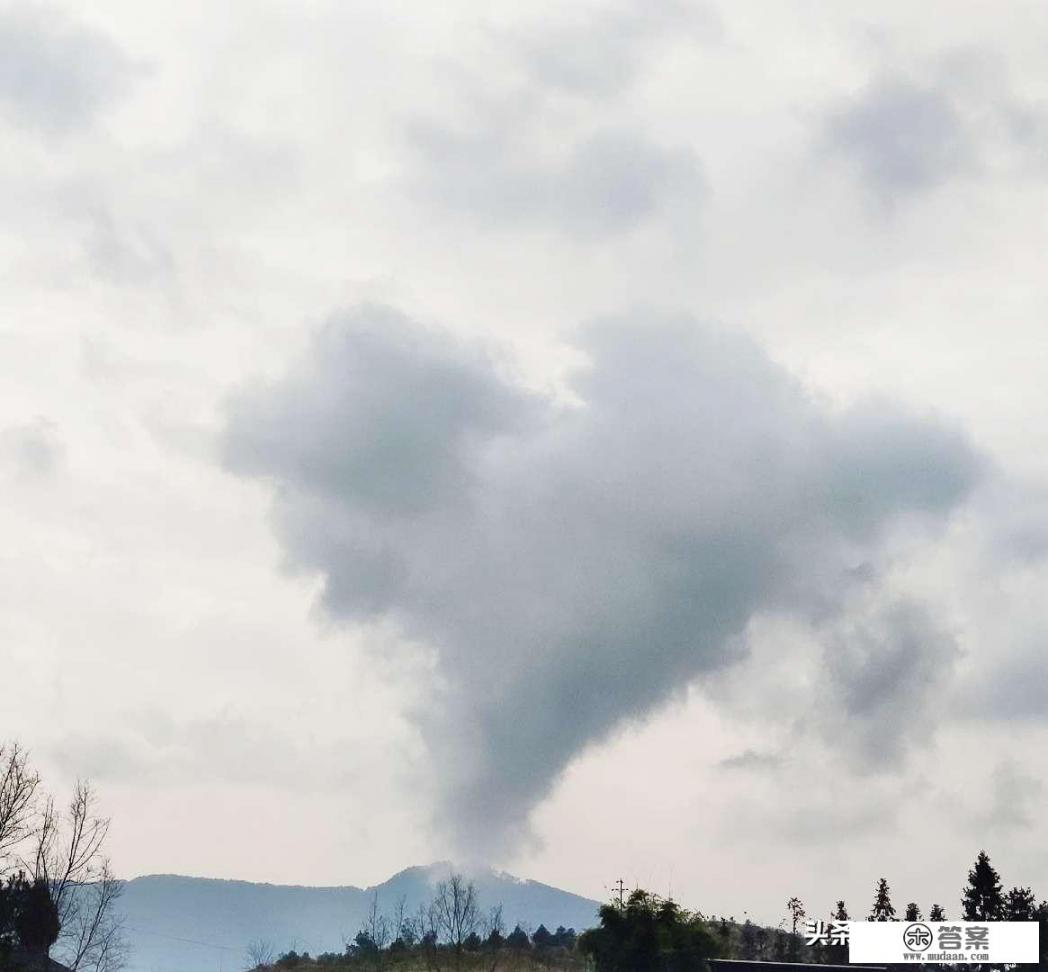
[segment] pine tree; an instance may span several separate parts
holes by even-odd
[[[896,912],[890,901],[890,890],[886,878],[881,877],[878,882],[875,899],[868,921],[890,921],[895,919]]]
[[[905,920],[913,922],[922,920],[922,914],[919,905],[915,902],[911,902],[906,905],[905,914]]]
[[[1048,901],[1043,901],[1034,909],[1034,918],[1038,921],[1039,927],[1039,965],[1040,969],[1044,969],[1048,968]]]
[[[993,867],[985,851],[980,851],[975,863],[968,875],[968,885],[964,888],[962,902],[965,921],[994,921],[1002,919],[1004,912],[1004,902],[999,875]]]
[[[1004,915],[1006,921],[1027,921],[1034,920],[1036,916],[1036,898],[1031,889],[1016,886],[1009,890],[1004,900]]]
[[[547,929],[544,924],[540,924],[538,928],[531,936],[532,943],[536,948],[543,949],[549,948],[553,943],[553,936]]]
[[[798,925],[806,916],[806,910],[800,898],[795,896],[790,898],[787,903],[787,907],[791,926],[791,932],[788,947],[788,956],[790,961],[798,961],[800,954],[802,941],[797,931]]]
[[[561,924],[553,935],[554,944],[560,947],[570,949],[574,948],[577,937],[574,928],[565,928]]]
[[[929,920],[933,922],[941,922],[946,920],[946,916],[944,908],[940,904],[934,903],[929,912]]]
[[[490,933],[485,941],[485,947],[491,951],[498,951],[505,944],[505,939],[499,927],[496,926],[491,928]]]
[[[829,963],[841,965],[848,964],[848,945],[832,944],[827,949]],[[850,922],[850,916],[844,900],[837,900],[835,909],[831,914],[831,920],[836,924]]]
[[[514,929],[506,938],[506,944],[510,949],[517,950],[527,950],[530,946],[530,940],[528,934],[517,924]]]

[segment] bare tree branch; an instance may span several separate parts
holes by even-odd
[[[394,940],[404,941],[405,925],[407,921],[406,906],[406,895],[402,894],[398,899],[394,909],[391,921],[391,934]]]
[[[275,957],[275,949],[269,941],[264,939],[258,939],[249,943],[246,950],[251,972],[268,968],[273,964]]]
[[[0,877],[8,870],[10,855],[30,836],[40,778],[29,766],[27,753],[17,744],[0,744]]]
[[[447,880],[438,884],[433,901],[434,918],[438,937],[448,943],[452,948],[455,959],[456,966],[460,965],[464,940],[477,931],[480,923],[479,903],[474,883],[465,881],[461,874],[452,874]]]
[[[114,910],[123,886],[113,875],[103,851],[110,821],[95,814],[95,795],[87,782],[78,782],[65,815],[59,814],[51,798],[45,801],[35,826],[34,858],[24,862],[35,878],[44,881],[50,890],[61,925],[56,951],[66,965],[75,972],[114,972],[125,959],[120,921]]]
[[[441,955],[439,947],[439,934],[435,917],[435,907],[432,902],[427,906],[420,903],[412,923],[415,936],[420,947],[429,972],[441,972]]]
[[[503,907],[501,903],[490,909],[483,929],[486,943],[489,950],[488,972],[495,972],[504,947],[504,939],[505,925],[503,915]]]

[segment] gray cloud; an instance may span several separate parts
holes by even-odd
[[[1042,631],[1029,634],[1030,644],[1017,650],[1006,650],[1012,646],[1005,645],[1001,656],[994,657],[991,664],[970,677],[961,694],[961,711],[969,718],[1013,723],[1026,721],[1043,722],[1048,715],[1048,703],[1043,688],[1048,682],[1048,659],[1045,654],[1045,642],[1048,638]]]
[[[989,804],[983,815],[977,815],[974,822],[982,830],[1005,832],[1028,830],[1036,821],[1043,784],[1035,777],[1028,774],[1012,760],[1005,760],[995,766],[992,776],[992,783],[988,790],[991,796]]]
[[[886,776],[868,777],[853,785],[841,786],[847,769],[830,754],[805,749],[795,750],[791,747],[790,755],[770,764],[763,761],[732,768],[747,770],[747,799],[730,805],[729,811],[718,823],[724,839],[741,840],[754,833],[772,833],[786,846],[798,845],[824,849],[866,837],[879,832],[896,833],[907,787],[903,780]]]
[[[871,85],[852,101],[831,116],[826,127],[826,138],[833,149],[853,161],[864,180],[883,201],[894,201],[934,187],[972,166],[975,161],[975,149],[959,113],[945,92],[897,79],[886,79]]]
[[[17,124],[50,134],[65,133],[89,124],[97,113],[121,94],[134,74],[135,68],[123,52],[105,35],[71,20],[63,12],[45,6],[14,4],[0,12],[0,106]]]
[[[716,12],[711,7],[674,0],[649,0],[643,4],[635,2],[585,11],[577,7],[565,7],[562,12],[565,19],[553,23],[545,16],[540,25],[524,26],[501,38],[519,59],[533,79],[542,85],[572,94],[600,98],[617,95],[630,85],[640,72],[653,47],[660,43],[685,38],[692,43],[719,37],[721,28]]]
[[[1019,484],[1003,482],[994,489],[985,491],[982,518],[989,526],[985,541],[986,555],[995,561],[996,569],[1008,568],[1016,565],[1033,566],[1044,560],[1048,553],[1048,494],[1042,486],[1023,483]]]
[[[823,847],[829,841],[842,844],[873,833],[895,830],[899,810],[897,801],[864,793],[863,798],[841,801],[839,797],[819,803],[801,800],[789,808],[778,807],[773,828],[787,841]]]
[[[126,228],[121,226],[111,213],[97,209],[86,217],[89,227],[84,244],[91,267],[104,278],[123,284],[147,284],[166,279],[174,272],[174,260],[170,249],[153,227],[142,225]]]
[[[523,78],[493,92],[484,81],[465,75],[467,83],[454,92],[460,110],[453,119],[417,116],[405,127],[411,165],[408,190],[423,203],[497,230],[555,230],[577,240],[589,242],[630,232],[660,217],[679,227],[691,227],[708,194],[700,157],[683,141],[679,144],[657,141],[631,123],[590,120],[579,125],[579,115],[558,96],[566,94],[596,101],[615,97],[627,89],[661,49],[675,42],[704,41],[719,36],[719,20],[707,6],[675,0],[623,0],[586,9],[566,7],[555,16],[488,32],[502,61],[523,68]]]
[[[846,624],[829,638],[826,646],[823,691],[815,706],[823,718],[823,731],[834,741],[855,753],[857,767],[862,771],[899,764],[910,745],[927,741],[938,722],[938,716],[946,707],[945,691],[961,654],[952,635],[939,626],[924,607],[907,601],[879,608],[872,616]]]
[[[749,340],[695,323],[642,314],[603,321],[579,332],[574,343],[589,362],[570,383],[576,405],[560,406],[510,383],[478,349],[424,329],[391,312],[366,309],[335,318],[283,380],[250,388],[231,404],[225,451],[229,469],[273,482],[275,524],[291,567],[321,574],[325,610],[342,621],[388,620],[436,652],[439,676],[425,710],[415,713],[437,763],[442,821],[474,852],[503,849],[526,833],[528,815],[572,757],[629,718],[648,713],[691,681],[734,661],[749,619],[765,610],[823,617],[837,610],[856,579],[854,564],[876,560],[883,539],[902,516],[937,521],[963,499],[980,477],[981,461],[955,430],[880,401],[829,413]],[[864,682],[883,711],[893,691],[905,689],[906,665],[895,654],[922,650],[920,639],[895,638],[881,673],[872,642],[861,660],[841,662],[840,692],[857,692]]]
[[[783,762],[783,758],[779,754],[764,752],[759,752],[751,749],[747,749],[732,756],[720,760],[718,766],[723,769],[730,770],[739,770],[760,772],[779,769]]]
[[[602,130],[584,137],[554,161],[537,161],[509,131],[495,124],[465,134],[420,121],[411,127],[411,141],[421,160],[418,187],[424,197],[453,212],[463,214],[495,228],[553,227],[574,238],[591,239],[631,231],[668,205],[685,211],[698,209],[706,194],[700,161],[689,148],[659,146],[630,131]]]
[[[29,479],[37,479],[51,476],[61,469],[65,460],[65,445],[54,422],[39,416],[31,422],[10,427],[3,432],[2,441],[19,477]]]
[[[821,143],[831,154],[850,163],[868,190],[885,206],[903,202],[965,176],[983,176],[998,169],[1016,175],[1034,171],[1043,177],[1045,127],[1043,107],[1023,100],[1012,89],[1003,62],[986,49],[955,49],[943,53],[911,74],[897,71],[882,73],[856,94],[833,107],[824,120]]]

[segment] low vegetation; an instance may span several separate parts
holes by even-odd
[[[804,931],[808,913],[799,897],[787,900],[784,917],[775,928],[686,910],[672,900],[637,888],[625,899],[600,907],[597,927],[580,932],[559,927],[553,933],[543,925],[531,932],[518,926],[506,934],[500,908],[482,911],[474,886],[456,874],[437,887],[432,901],[408,917],[402,903],[393,916],[381,915],[376,897],[365,925],[343,951],[312,956],[291,951],[279,954],[264,941],[250,946],[248,968],[254,972],[282,972],[286,970],[340,972],[569,972],[704,972],[709,958],[721,958],[813,964],[847,964],[847,946],[807,943]],[[1042,968],[1048,969],[1048,901],[1039,901],[1030,888],[1016,886],[1006,892],[985,851],[979,853],[963,889],[957,919],[1035,921],[1041,923]],[[887,878],[877,880],[871,910],[862,917],[870,921],[906,920],[947,921],[946,908],[934,902],[925,913],[917,902],[909,902],[899,915],[893,903]],[[823,920],[835,923],[853,920],[845,902],[839,899]]]

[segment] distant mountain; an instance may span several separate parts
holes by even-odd
[[[127,972],[238,972],[246,966],[246,946],[252,941],[263,938],[280,951],[342,951],[344,939],[351,939],[359,931],[376,892],[381,910],[389,913],[403,895],[409,914],[430,899],[434,885],[452,872],[452,864],[441,863],[409,868],[374,887],[299,887],[165,875],[140,877],[127,882],[120,906],[126,918],[126,937],[132,949]],[[540,883],[489,870],[463,871],[475,883],[483,910],[500,903],[509,930],[517,923],[533,929],[541,923],[554,930],[559,924],[579,930],[595,925],[598,902]]]

